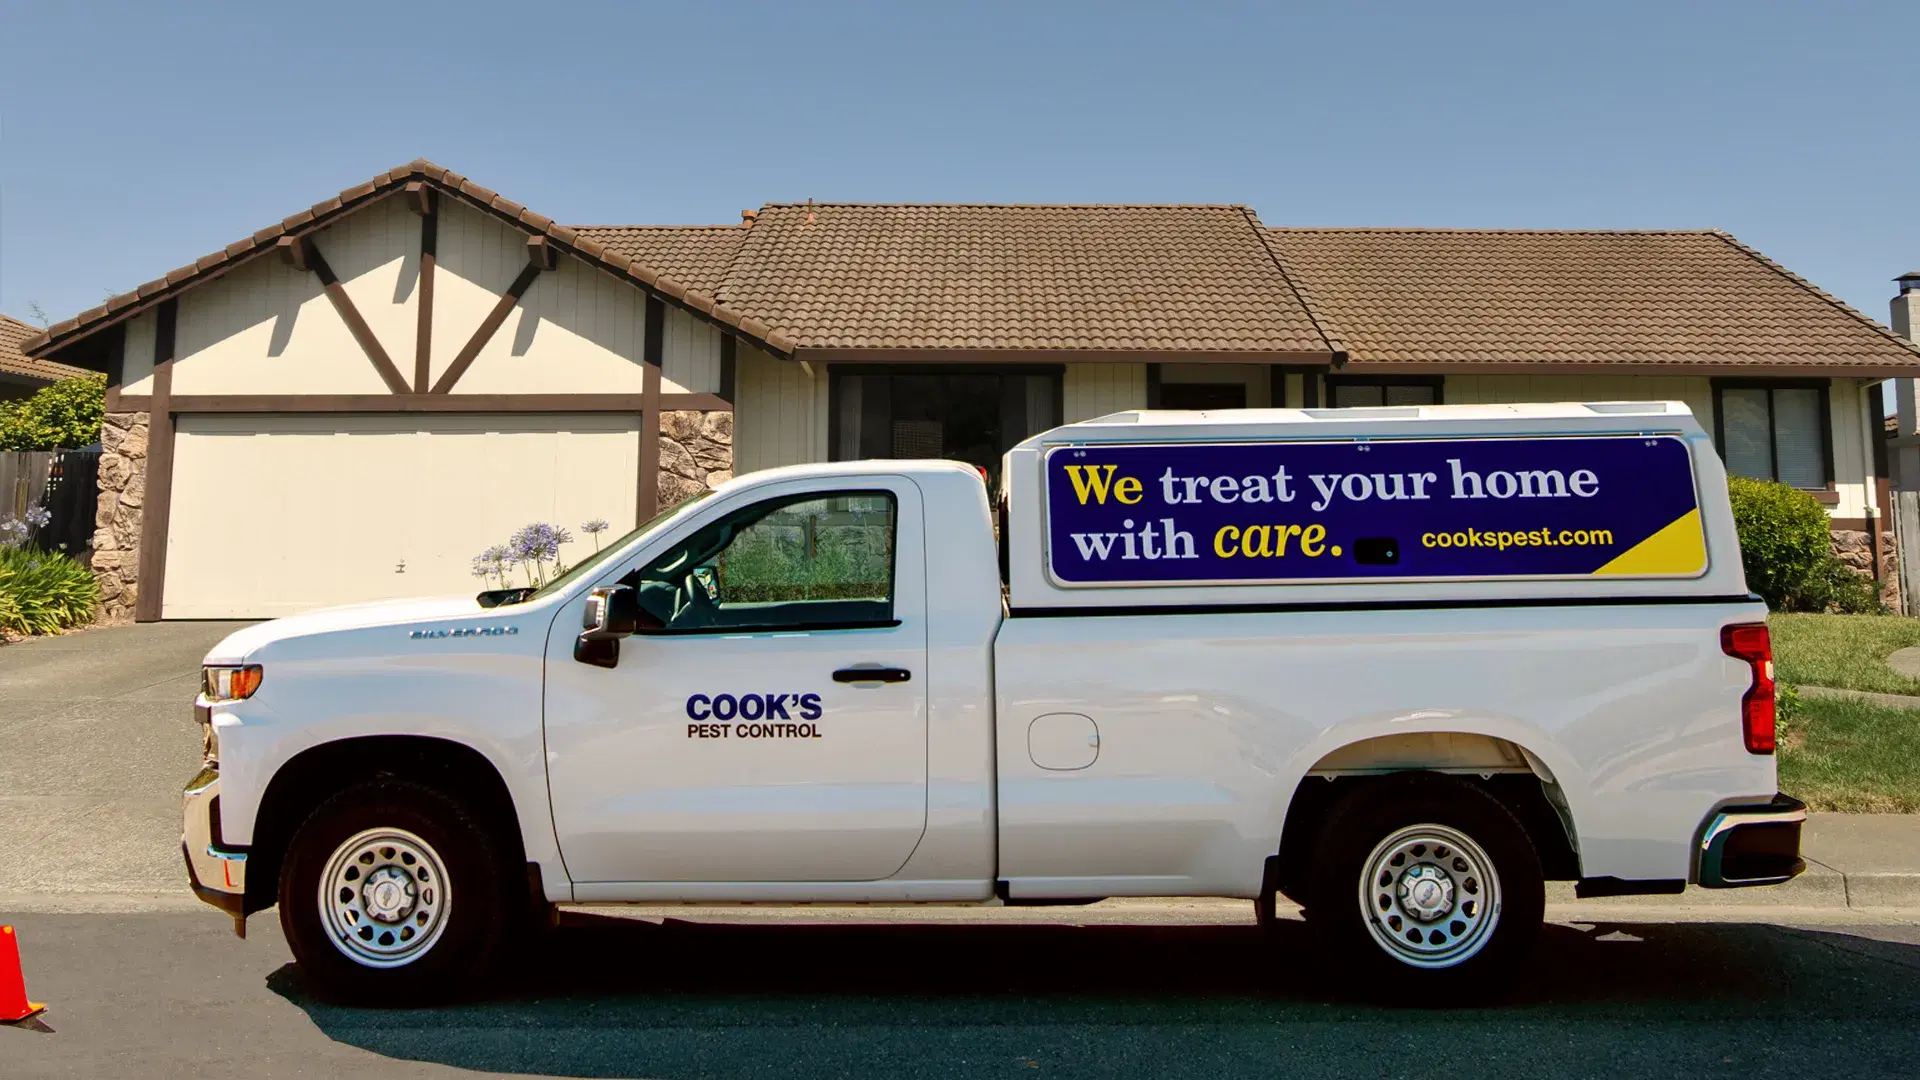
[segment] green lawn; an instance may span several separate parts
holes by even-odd
[[[1774,613],[1770,618],[1777,679],[1796,686],[1809,685],[1920,696],[1920,681],[1902,676],[1886,667],[1885,658],[1898,649],[1920,644],[1920,619],[1897,616]]]
[[[1920,711],[1889,708],[1856,700],[1837,698],[1802,698],[1796,708],[1781,717],[1778,767],[1781,788],[1818,811],[1920,813]]]

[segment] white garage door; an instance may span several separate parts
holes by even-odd
[[[571,530],[576,540],[560,553],[570,563],[595,550],[579,525],[597,517],[612,524],[603,541],[627,531],[635,520],[639,425],[631,415],[398,415],[233,415],[180,417],[177,429],[163,602],[164,618],[276,617],[320,606],[414,596],[477,592],[486,585],[471,575],[472,557],[530,522],[545,522]]]

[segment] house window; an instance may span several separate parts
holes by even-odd
[[[1159,407],[1169,409],[1194,410],[1242,409],[1247,407],[1247,387],[1245,383],[1199,383],[1167,382],[1161,384],[1159,391]]]
[[[1334,407],[1414,406],[1440,404],[1442,399],[1442,380],[1437,377],[1347,376],[1330,376],[1327,380],[1329,404]]]
[[[1824,489],[1832,477],[1828,393],[1826,381],[1765,383],[1724,381],[1715,383],[1717,442],[1728,471],[1735,475],[1778,482],[1802,489]]]
[[[832,460],[942,458],[963,461],[986,468],[996,483],[1002,455],[1017,442],[1061,423],[1061,368],[919,367],[896,369],[851,366],[831,371],[829,444]]]

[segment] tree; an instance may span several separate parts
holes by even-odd
[[[105,376],[89,375],[64,380],[42,389],[26,399],[0,404],[0,451],[45,450],[86,446],[99,440],[104,407]]]

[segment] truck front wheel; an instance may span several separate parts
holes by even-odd
[[[343,791],[316,809],[294,834],[282,866],[278,898],[282,929],[301,968],[324,996],[351,1003],[412,1005],[440,1000],[469,987],[489,966],[506,933],[513,902],[494,843],[460,804],[434,789],[400,780],[362,785]]]
[[[1315,938],[1337,954],[1338,968],[1353,973],[1360,988],[1375,996],[1431,1005],[1448,1005],[1498,992],[1536,938],[1545,910],[1541,863],[1523,827],[1499,801],[1471,784],[1435,774],[1407,774],[1360,787],[1332,810],[1315,859],[1307,918],[1322,931]]]

